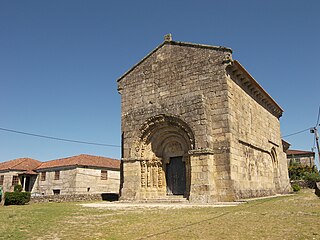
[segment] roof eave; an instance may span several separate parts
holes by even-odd
[[[247,79],[249,79],[250,83],[254,85],[254,86],[265,98],[274,108],[272,110],[269,106],[269,108],[266,107],[267,109],[277,117],[280,118],[282,115],[284,111],[269,94],[264,89],[251,75],[237,60],[233,60],[232,64],[230,66],[235,68],[235,69],[240,71],[243,75],[244,74]],[[262,102],[264,101],[262,100],[261,100]]]

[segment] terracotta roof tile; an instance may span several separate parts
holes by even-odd
[[[36,169],[39,165],[40,167],[41,162],[37,160],[29,158],[20,158],[16,159],[0,163],[0,169],[1,171],[8,170],[18,170],[27,171]]]
[[[37,168],[37,170],[51,168],[59,167],[72,166],[84,166],[99,167],[116,169],[120,169],[120,160],[113,159],[100,156],[95,156],[83,154],[80,155],[76,156],[75,156],[44,162]]]
[[[294,150],[289,149],[288,151],[287,149],[287,155],[315,155],[315,153],[310,151]]]

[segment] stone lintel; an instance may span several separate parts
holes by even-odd
[[[213,155],[214,153],[215,152],[211,149],[207,148],[202,148],[204,149],[189,150],[188,152],[189,156],[196,155]]]
[[[147,159],[141,158],[121,158],[121,161],[126,162],[132,162],[143,161],[147,161]]]

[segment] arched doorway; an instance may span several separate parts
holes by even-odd
[[[172,157],[174,158],[170,158],[170,162],[166,165],[166,179],[167,191],[167,195],[185,195],[186,193],[186,173],[185,162],[182,161],[182,157]]]
[[[190,191],[190,163],[188,153],[188,151],[194,149],[194,136],[190,127],[180,119],[176,117],[164,115],[158,115],[147,120],[141,128],[141,133],[137,148],[139,151],[142,159],[141,164],[141,187],[147,190],[161,192],[167,195],[182,195],[188,198]]]

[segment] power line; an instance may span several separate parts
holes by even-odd
[[[283,136],[281,137],[283,138],[295,135],[302,133],[306,131],[309,131],[311,129],[309,128],[302,130],[294,133]]]
[[[0,128],[0,130],[14,133],[26,135],[36,137],[44,138],[54,140],[69,142],[82,144],[93,145],[99,146],[114,147],[120,147],[122,146],[116,145],[108,144],[92,142],[82,141],[69,139],[53,137],[51,136],[42,135],[31,133],[20,131],[4,128]]]
[[[306,131],[310,131],[308,130],[317,128],[318,124],[319,126],[320,116],[320,107],[319,105],[317,120],[317,122],[314,128],[312,127],[306,129],[290,134],[283,136],[281,137],[283,138],[295,135],[302,133]]]

